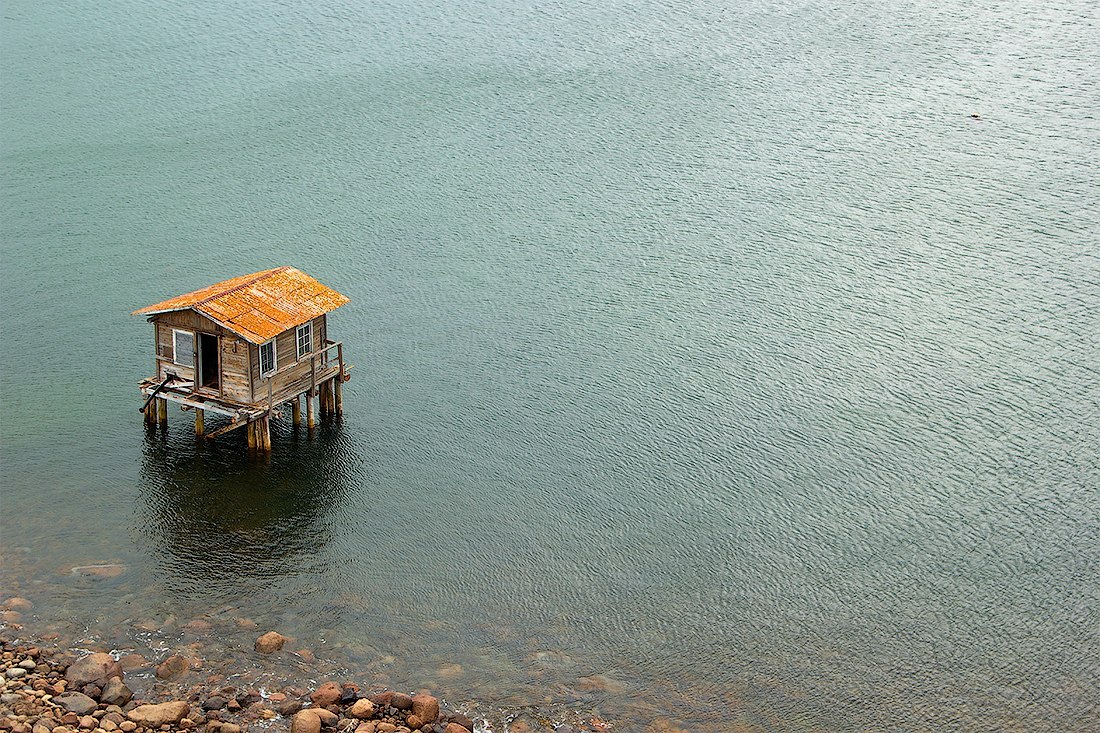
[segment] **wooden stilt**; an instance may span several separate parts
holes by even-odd
[[[159,424],[163,427],[167,427],[168,423],[168,403],[167,399],[157,397],[156,401],[159,418]]]
[[[311,431],[316,425],[316,421],[314,411],[313,396],[310,391],[305,394],[307,418],[307,426]]]
[[[301,405],[300,396],[296,396],[292,402],[292,407],[293,423],[296,427],[301,424]]]
[[[152,428],[156,426],[158,405],[156,404],[156,400],[151,400],[146,406],[144,412],[144,420],[147,428]]]
[[[257,435],[256,422],[249,420],[247,427],[247,443],[249,450],[255,451],[257,447]]]
[[[270,452],[271,448],[270,429],[270,418],[266,415],[257,419],[253,423],[255,434],[254,442],[255,444],[254,449],[260,452],[265,453]]]
[[[339,417],[343,415],[342,389],[343,375],[339,373],[333,381],[334,387],[334,407],[335,415]]]
[[[204,436],[204,409],[195,409],[195,431],[197,436]]]

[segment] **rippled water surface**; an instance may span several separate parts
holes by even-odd
[[[625,730],[1096,730],[1100,588],[1100,121],[1099,19],[1095,2],[684,2],[594,3],[126,2],[55,4],[6,2],[0,24],[2,523],[2,580],[35,602],[35,620],[121,636],[192,618],[250,617],[374,682],[434,690],[508,710],[577,711]],[[144,434],[135,382],[151,373],[150,327],[128,311],[188,289],[279,264],[294,264],[353,298],[329,323],[355,365],[343,421],[309,435],[279,426],[270,461],[249,461],[240,435],[197,446],[187,414],[172,410],[168,434]],[[66,571],[89,562],[125,565],[120,577],[88,581]]]

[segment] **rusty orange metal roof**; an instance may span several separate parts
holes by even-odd
[[[259,345],[286,331],[350,302],[348,298],[295,268],[284,266],[226,280],[134,311],[133,315],[150,315],[190,309],[202,314],[251,342]]]

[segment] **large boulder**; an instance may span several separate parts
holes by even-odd
[[[317,707],[324,707],[338,703],[341,699],[343,692],[341,687],[334,682],[329,681],[323,684],[309,695],[311,700]]]
[[[418,694],[412,698],[412,714],[420,720],[421,725],[433,723],[438,719],[440,710],[438,699],[432,695],[424,694]]]
[[[112,677],[105,686],[100,696],[100,701],[108,705],[116,705],[120,707],[130,702],[133,696],[132,690],[126,685],[125,685],[120,677]]]
[[[97,708],[97,702],[93,699],[81,693],[69,691],[52,698],[52,702],[69,712],[81,716],[87,715]]]
[[[71,688],[78,688],[92,684],[102,687],[113,677],[123,677],[122,665],[109,654],[105,653],[93,653],[84,656],[72,663],[66,672],[65,677]]]
[[[302,710],[294,715],[291,722],[290,733],[319,733],[321,728],[321,719],[311,710]]]
[[[143,705],[135,708],[127,714],[129,720],[141,726],[156,729],[163,725],[176,725],[190,712],[190,705],[183,701],[172,701],[167,703]]]

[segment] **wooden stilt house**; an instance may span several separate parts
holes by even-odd
[[[270,421],[279,407],[291,402],[295,425],[301,421],[301,397],[305,398],[308,428],[315,427],[314,397],[318,398],[322,416],[342,414],[342,385],[349,376],[341,342],[329,340],[326,314],[349,302],[348,298],[293,267],[284,266],[227,280],[135,311],[134,315],[145,315],[154,326],[155,375],[140,382],[147,425],[167,424],[167,402],[177,402],[183,409],[196,411],[196,432],[203,435],[205,412],[228,416],[229,423],[204,435],[211,438],[247,424],[249,448],[270,451]]]

